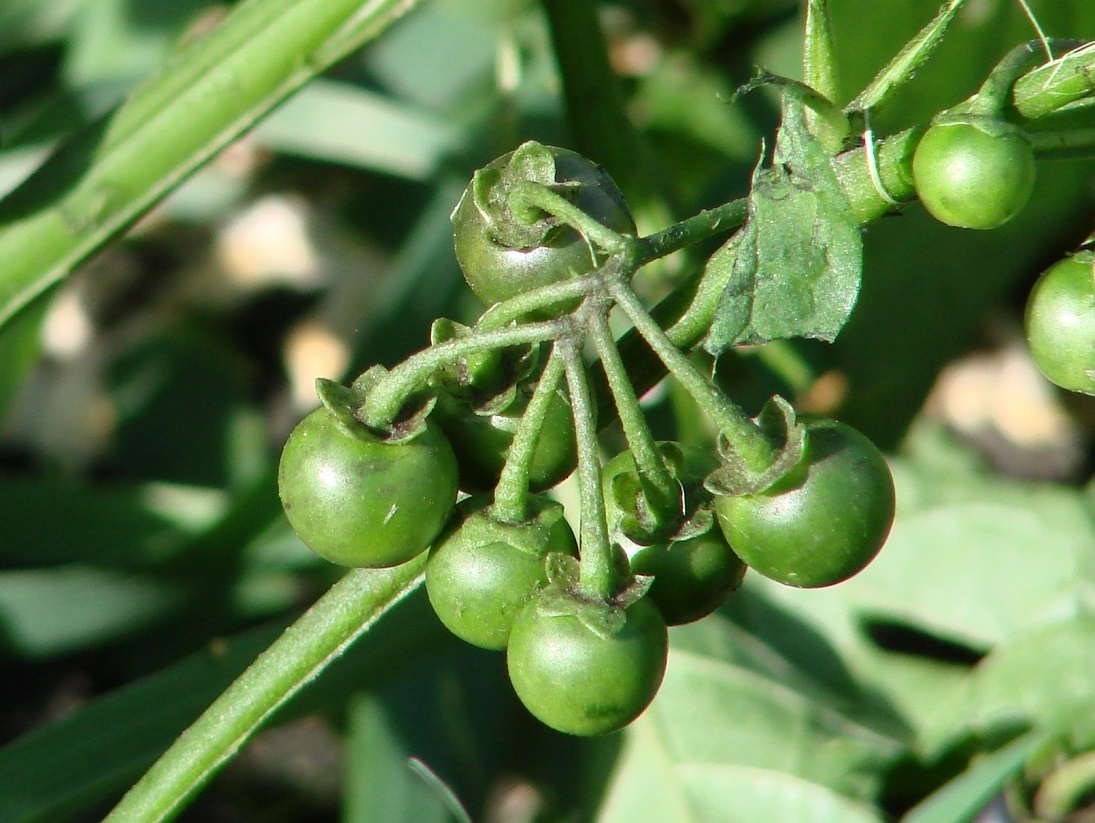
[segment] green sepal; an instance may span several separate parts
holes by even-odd
[[[545,557],[545,565],[546,575],[550,585],[565,590],[574,590],[578,587],[580,578],[580,569],[579,562],[576,558],[557,552],[552,552]]]
[[[724,436],[720,434],[716,445],[723,464],[706,477],[704,487],[715,496],[758,494],[769,488],[793,470],[802,460],[806,446],[807,432],[805,426],[797,420],[793,407],[784,399],[778,395],[771,398],[754,420],[771,443],[778,444],[778,450],[774,461],[766,468],[759,472],[750,468]]]
[[[366,430],[374,438],[379,438],[392,443],[409,442],[425,430],[428,417],[437,402],[432,394],[419,393],[407,399],[398,418],[385,429],[379,429],[369,426],[365,420],[364,409],[368,395],[374,385],[389,373],[385,366],[375,365],[357,377],[349,389],[332,381],[321,378],[317,379],[317,393],[323,403],[350,432],[362,438]]]
[[[624,471],[612,477],[606,490],[606,498],[612,517],[609,526],[616,534],[636,545],[643,546],[667,539],[683,539],[707,532],[706,519],[711,516],[702,512],[705,495],[700,480],[718,464],[709,454],[697,449],[684,449],[676,441],[662,441],[657,443],[657,448],[670,474],[676,481],[680,490],[679,505],[675,514],[669,518],[651,508],[647,501],[641,480],[636,472]]]
[[[557,183],[555,159],[550,149],[534,141],[528,141],[514,150],[503,168],[489,166],[474,173],[470,189],[474,204],[482,216],[491,239],[502,246],[514,249],[529,249],[549,244],[552,236],[563,228],[554,217],[534,207],[525,207],[513,202],[513,193],[521,184],[532,183],[542,185],[571,202],[575,202],[580,184],[576,182]]]
[[[490,501],[484,500],[482,507],[468,513],[458,525],[462,540],[476,544],[501,543],[534,557],[545,557],[545,549],[551,542],[553,527],[564,518],[563,505],[542,495],[531,495],[527,502],[527,519],[520,523],[508,523],[495,519]],[[553,552],[560,557],[568,557],[560,552]],[[460,504],[466,512],[467,504]]]
[[[374,439],[368,428],[358,420],[357,414],[363,399],[359,393],[334,381],[327,378],[320,377],[316,379],[315,384],[316,393],[321,403],[346,431],[363,439]]]
[[[627,621],[626,610],[644,595],[654,581],[651,576],[637,576],[626,587],[609,602],[587,600],[576,594],[574,589],[551,583],[539,596],[531,607],[536,609],[539,614],[546,617],[574,617],[593,633],[604,639],[611,639],[625,627]]]
[[[465,403],[474,413],[483,416],[503,414],[519,400],[518,384],[533,375],[539,360],[540,348],[537,344],[480,351],[458,359],[442,368],[432,381],[439,389]],[[476,329],[447,318],[439,318],[431,325],[431,345],[439,345],[451,340],[476,336]]]
[[[625,610],[646,595],[654,581],[654,577],[650,575],[632,575],[629,583],[612,598],[612,605],[621,610]]]

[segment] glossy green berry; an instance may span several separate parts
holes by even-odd
[[[546,725],[565,733],[584,736],[602,735],[622,728],[640,715],[654,697],[665,673],[668,637],[665,623],[655,605],[645,597],[625,608],[587,602],[551,586],[521,612],[512,627],[507,654],[508,673],[516,693],[528,710]]]
[[[447,393],[441,392],[431,417],[446,433],[458,459],[460,489],[471,494],[487,492],[496,486],[531,393],[531,387],[521,386],[512,405],[496,413],[480,414],[467,403]],[[537,441],[529,473],[529,489],[534,492],[544,491],[557,485],[574,471],[577,459],[572,409],[564,391],[558,390],[553,397]]]
[[[1095,396],[1095,252],[1085,251],[1054,264],[1040,276],[1028,298],[1025,319],[1026,334],[1034,361],[1048,380],[1065,389]]]
[[[281,456],[278,475],[279,493],[288,520],[303,542],[319,556],[343,566],[382,567],[400,564],[423,552],[443,528],[453,508],[457,491],[457,464],[452,450],[442,431],[429,423],[413,438],[397,442],[384,441],[362,428],[351,432],[323,407],[307,415],[290,434]]]
[[[489,197],[488,187],[481,182],[508,168],[517,152],[512,152],[495,160],[479,172],[460,200],[452,216],[456,257],[466,280],[473,292],[488,306],[532,289],[589,273],[602,260],[588,242],[571,228],[545,214],[542,236],[532,240],[505,240],[496,229],[498,204]],[[520,151],[531,145],[547,152],[554,161],[553,183],[575,184],[568,194],[576,206],[602,224],[620,233],[635,234],[634,221],[618,188],[602,167],[576,153],[563,148],[526,144]]]
[[[669,626],[694,622],[712,613],[726,602],[742,583],[747,566],[734,552],[716,523],[711,529],[701,534],[680,539],[666,539],[639,548],[630,558],[631,569],[636,575],[653,575],[653,583],[647,595],[656,605]]]
[[[993,229],[1009,221],[1026,205],[1033,191],[1036,178],[1035,156],[1031,144],[1017,128],[1001,121],[975,118],[967,122],[939,123],[929,128],[915,150],[912,168],[916,191],[925,208],[938,220],[952,226],[975,229]]]
[[[735,553],[757,572],[786,585],[809,588],[833,585],[858,573],[876,556],[888,535],[894,515],[895,493],[892,478],[883,456],[868,438],[850,426],[822,417],[800,417],[806,428],[806,441],[801,461],[785,476],[761,493],[717,496],[715,506],[720,525]]]
[[[431,604],[442,623],[458,637],[476,646],[496,650],[505,649],[514,620],[523,607],[547,584],[544,558],[550,551],[577,556],[577,545],[560,504],[545,497],[533,496],[528,503],[527,521],[517,523],[500,522],[495,516],[488,496],[466,498],[457,508],[456,516],[431,550],[426,575],[426,588]]]

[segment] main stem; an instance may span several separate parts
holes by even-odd
[[[426,554],[391,569],[356,569],[347,573],[289,628],[187,729],[105,818],[106,823],[151,823],[172,819],[182,807],[246,741],[266,719],[327,666],[392,607],[422,584]]]

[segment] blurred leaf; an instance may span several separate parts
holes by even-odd
[[[1095,678],[1095,615],[1083,611],[1070,618],[1041,624],[1001,644],[976,667],[963,693],[957,696],[939,717],[936,740],[943,743],[964,727],[984,735],[1031,722],[1041,731],[1065,740],[1073,751],[1085,751],[1095,747]]]
[[[8,325],[0,330],[0,404],[0,422],[2,422],[16,394],[38,359],[41,346],[41,326],[49,305],[48,301],[43,300],[19,313]]]
[[[874,797],[888,764],[903,750],[901,742],[847,715],[848,703],[807,675],[775,649],[717,616],[675,630],[667,673],[656,701],[629,734],[626,753],[609,789],[604,820],[621,819],[639,809],[659,809],[659,820],[834,820],[847,813],[854,820],[875,820],[877,815],[854,801]]]
[[[37,729],[0,750],[0,819],[8,823],[54,822],[115,796],[136,779],[281,632],[281,625],[253,630],[233,638],[215,638],[206,648],[163,671],[92,701],[61,719]],[[447,636],[430,609],[424,593],[401,602],[386,618],[327,669],[324,677],[302,690],[274,719],[281,723],[346,699],[347,695],[396,675],[402,667],[435,651],[437,641]]]
[[[1095,523],[1076,492],[1067,488],[999,481],[974,483],[958,478],[952,483],[925,496],[903,485],[898,489],[898,500],[919,500],[919,507],[907,512],[902,502],[890,537],[878,558],[862,573],[843,585],[843,595],[856,605],[859,615],[905,623],[977,649],[988,649],[1040,619],[1071,610],[1071,604],[1095,587]],[[939,484],[938,477],[925,477],[923,482]]]
[[[369,694],[360,694],[353,699],[349,707],[347,746],[345,767],[343,823],[367,823],[381,820],[392,823],[447,823],[452,819],[445,806],[407,766],[408,752],[397,731],[393,728],[387,705],[377,697]]]
[[[118,416],[110,459],[122,477],[209,486],[224,486],[233,475],[230,450],[239,416],[246,414],[243,360],[223,339],[202,329],[166,326],[139,343],[126,348],[108,367],[109,388]]]
[[[466,139],[459,129],[424,109],[343,83],[318,79],[281,107],[256,129],[255,137],[259,144],[280,152],[370,169],[414,180],[427,180],[435,174],[441,161]]]
[[[346,822],[382,820],[393,823],[446,822],[457,816],[440,788],[408,766],[408,758],[417,758],[467,809],[481,808],[491,787],[490,777],[513,767],[507,753],[524,745],[526,738],[515,721],[523,714],[506,676],[504,655],[479,650],[448,635],[432,657],[419,659],[369,694],[356,697],[352,705],[344,813]]]
[[[437,112],[449,110],[466,103],[468,92],[487,93],[494,78],[500,31],[517,6],[494,0],[434,0],[374,45],[364,57],[371,74],[396,95],[414,105]]]
[[[139,0],[84,0],[73,20],[74,36],[66,59],[65,76],[76,87],[107,78],[117,78],[132,82],[150,74],[162,65],[187,24],[192,23],[202,10],[212,5],[212,0],[176,0],[170,3],[146,3]]]
[[[455,296],[467,291],[453,251],[451,213],[468,182],[448,175],[439,181],[431,199],[407,235],[387,274],[378,303],[382,307],[356,341],[347,376],[351,378],[374,363],[393,364],[429,340],[429,330],[434,318],[448,315]]]
[[[223,512],[226,501],[221,491],[156,483],[125,485],[93,485],[55,477],[47,478],[0,478],[0,522],[4,522],[5,536],[0,552],[0,565],[48,566],[76,561],[106,566],[141,567],[164,561],[195,535],[212,526]]]
[[[968,823],[982,810],[993,796],[999,792],[1006,782],[1020,770],[1033,753],[1045,743],[1045,735],[1032,733],[1019,738],[998,751],[976,762],[965,772],[928,797],[901,819],[903,823]]]
[[[78,9],[86,0],[53,0],[46,2],[39,0],[6,0],[0,7],[0,51],[6,51],[20,45],[31,44],[58,37],[66,32]]]
[[[180,588],[152,578],[101,570],[86,566],[70,566],[42,571],[13,571],[0,573],[0,645],[10,653],[31,658],[48,658],[101,644],[125,634],[147,628],[179,608],[185,600]]]

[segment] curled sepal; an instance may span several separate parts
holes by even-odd
[[[486,416],[504,413],[513,406],[518,397],[517,384],[533,375],[539,360],[539,345],[528,345],[474,352],[445,365],[434,380],[445,392],[464,401],[477,414]],[[437,346],[452,340],[475,337],[476,329],[447,318],[439,318],[431,325],[431,344]]]
[[[357,436],[362,436],[370,439],[374,436],[369,431],[357,418],[357,413],[363,401],[363,396],[352,388],[346,387],[330,379],[321,377],[316,379],[315,384],[316,393],[322,404],[346,431]]]
[[[672,511],[654,510],[647,497],[641,475],[631,451],[621,453],[607,463],[603,469],[606,491],[606,506],[610,526],[616,534],[636,545],[646,545],[684,533],[687,537],[693,528],[707,529],[699,524],[693,526],[692,519],[706,496],[699,487],[701,481],[717,464],[710,454],[696,449],[686,449],[675,441],[660,441],[656,446],[667,471],[677,484],[679,495]]]
[[[651,540],[658,527],[658,523],[647,509],[641,484],[636,474],[626,472],[610,477],[608,485],[609,505],[612,516],[608,525],[612,530],[639,544],[645,544]]]
[[[801,462],[806,446],[806,429],[797,419],[793,408],[786,400],[777,395],[771,398],[754,420],[771,442],[779,446],[775,459],[769,466],[759,472],[749,467],[726,437],[720,433],[717,446],[723,464],[706,478],[704,485],[707,490],[717,496],[734,496],[759,493],[770,487],[786,475]]]
[[[647,594],[654,582],[654,575],[640,575],[633,575],[627,585],[622,588],[611,600],[611,605],[621,609],[625,609],[634,604]]]
[[[495,518],[492,506],[486,505],[469,513],[460,525],[461,538],[466,542],[486,545],[493,542],[503,542],[513,549],[535,557],[545,557],[549,546],[558,541],[554,536],[559,524],[564,518],[563,506],[557,502],[535,494],[528,501],[528,518],[520,523],[506,523]],[[569,555],[557,551],[551,554],[574,561]]]
[[[387,442],[398,443],[412,440],[425,430],[427,420],[436,403],[436,399],[433,395],[417,393],[406,398],[398,416],[383,428],[369,426],[365,413],[365,407],[370,393],[381,380],[388,376],[389,372],[384,366],[377,365],[370,368],[356,378],[350,388],[346,389],[329,380],[317,379],[317,390],[324,405],[336,415],[345,414],[347,407],[352,408],[352,418],[355,425],[365,427],[375,437],[379,437]],[[342,410],[336,411],[332,403]]]
[[[551,150],[536,141],[529,141],[516,148],[503,167],[487,166],[474,174],[470,189],[474,204],[482,216],[491,239],[502,246],[514,249],[530,249],[547,244],[551,236],[559,227],[554,217],[537,208],[523,208],[514,202],[513,194],[521,186],[528,183],[540,184],[571,202],[575,202],[580,184],[576,182],[557,182],[555,158]]]

